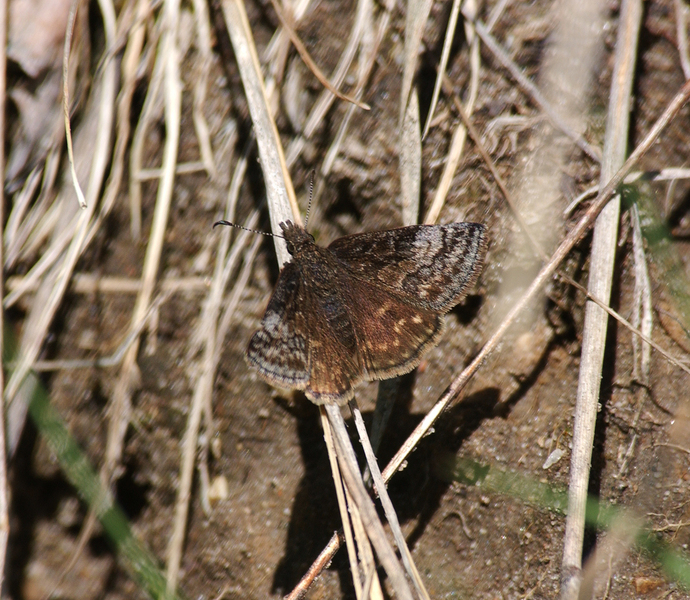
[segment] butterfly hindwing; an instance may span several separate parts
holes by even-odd
[[[246,354],[248,361],[259,370],[260,374],[271,382],[280,385],[302,389],[307,385],[310,369],[306,331],[300,308],[303,304],[304,290],[294,263],[287,263],[280,273],[278,281],[259,328],[251,338]]]
[[[443,330],[443,318],[439,313],[419,308],[408,303],[398,295],[383,288],[379,288],[374,296],[370,294],[370,286],[355,278],[349,278],[345,287],[352,300],[351,305],[356,307],[352,314],[352,319],[359,342],[358,346],[361,359],[368,380],[377,379],[385,379],[409,372],[418,365],[423,355],[428,349],[436,344]]]

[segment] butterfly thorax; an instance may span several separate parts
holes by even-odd
[[[288,220],[280,223],[280,227],[287,245],[288,252],[295,258],[314,247],[315,243],[314,237],[307,232],[304,228],[295,224]]]

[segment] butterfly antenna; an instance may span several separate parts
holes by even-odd
[[[312,204],[313,194],[313,189],[315,174],[315,169],[310,170],[309,183],[309,198],[308,205],[306,213],[305,218],[304,228],[306,229],[309,217]]]
[[[283,236],[268,232],[251,229],[234,223],[226,220],[221,220],[213,223],[213,228],[220,225],[228,226],[232,227],[253,233],[267,236],[272,237],[277,237],[282,238]]]

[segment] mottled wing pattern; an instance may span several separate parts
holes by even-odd
[[[476,279],[481,269],[486,249],[485,228],[482,224],[462,222],[443,225],[420,225],[347,236],[337,239],[328,247],[340,262],[345,264],[349,273],[360,280],[374,283],[404,296],[404,301],[429,310],[446,312],[456,304]]]
[[[306,329],[302,312],[304,291],[298,270],[293,263],[287,263],[281,271],[276,286],[258,330],[251,338],[246,354],[247,359],[251,365],[258,369],[259,373],[270,382],[277,385],[300,389],[304,389],[309,379],[310,368],[308,350],[308,341],[305,336]]]
[[[356,307],[351,316],[356,334],[359,340],[359,351],[365,372],[365,380],[385,379],[409,372],[419,364],[423,355],[436,344],[443,330],[444,322],[440,313],[417,307],[404,301],[395,293],[379,287],[375,296],[370,293],[370,284],[355,278],[349,277],[344,286],[345,292],[350,298],[350,305]]]

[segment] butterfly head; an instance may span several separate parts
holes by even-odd
[[[290,220],[280,223],[280,227],[287,245],[288,252],[293,256],[297,256],[310,246],[314,246],[315,242],[314,237],[310,234],[302,227],[293,223]]]

